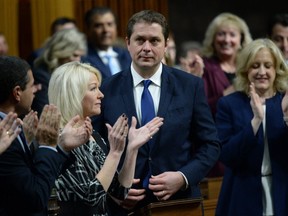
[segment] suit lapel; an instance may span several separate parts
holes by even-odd
[[[105,79],[105,77],[110,77],[111,75],[110,71],[107,67],[103,62],[102,60],[95,49],[94,49],[92,45],[89,45],[88,57],[90,62],[93,62],[94,66],[99,70],[100,70],[102,75]]]
[[[164,65],[163,64],[163,69],[161,77],[161,90],[160,97],[159,106],[157,114],[158,117],[163,117],[164,119],[164,125],[165,123],[165,117],[166,115],[172,100],[173,96],[174,89],[174,85],[171,81],[172,78],[173,80],[173,77],[171,77],[172,70]],[[150,141],[151,143],[151,148],[150,152],[157,152],[157,149],[160,147],[157,145],[159,134],[161,133],[161,129],[160,127],[160,131],[154,135],[152,140]]]
[[[165,117],[167,111],[172,99],[173,95],[174,88],[174,84],[170,81],[171,79],[171,69],[170,69],[163,65],[163,69],[161,77],[161,89],[159,105],[157,116],[166,118]]]
[[[128,70],[124,72],[122,76],[122,80],[121,93],[124,105],[125,112],[127,112],[126,114],[129,116],[135,116],[137,119],[137,125],[139,128],[139,120],[137,116],[135,104],[134,100],[133,87],[133,83],[132,76],[130,70]]]

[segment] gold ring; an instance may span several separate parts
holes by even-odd
[[[12,132],[8,131],[6,133],[9,137],[13,135],[14,134],[13,130]]]

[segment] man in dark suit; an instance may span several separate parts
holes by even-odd
[[[98,69],[101,72],[103,80],[104,79],[120,71],[129,67],[131,63],[131,58],[127,49],[120,46],[116,46],[117,34],[117,29],[116,18],[113,12],[110,8],[102,7],[95,7],[86,12],[85,17],[85,21],[87,29],[88,49],[87,55],[82,59],[83,62],[87,62]]]
[[[124,113],[129,117],[136,116],[140,123],[144,114],[140,104],[144,101],[141,96],[143,89],[143,81],[148,79],[152,81],[148,88],[153,99],[155,114],[164,118],[164,123],[159,131],[147,144],[140,148],[137,159],[134,184],[125,202],[117,202],[124,208],[135,210],[149,203],[160,200],[177,199],[201,196],[198,185],[218,159],[220,152],[220,144],[216,130],[204,92],[203,82],[200,78],[179,70],[163,65],[161,61],[166,50],[169,31],[165,17],[157,12],[146,10],[133,15],[128,22],[126,42],[132,59],[131,67],[105,80],[101,86],[101,90],[105,96],[102,101],[102,115],[94,119],[93,126],[106,137],[105,123],[114,124],[119,114]],[[111,215],[120,215],[120,210],[114,206],[111,210]],[[146,183],[147,175],[149,183],[147,187]]]
[[[69,152],[73,148],[77,147],[76,142],[83,143],[88,139],[93,128],[87,119],[87,125],[77,129],[72,127],[79,121],[79,117],[75,118],[64,127],[61,136],[59,137],[60,114],[54,105],[46,105],[38,123],[37,113],[30,112],[32,101],[37,90],[34,84],[34,79],[29,64],[25,61],[17,57],[5,56],[0,58],[0,116],[3,120],[8,113],[13,112],[20,116],[30,113],[24,118],[23,128],[28,129],[21,132],[12,143],[5,152],[0,155],[0,216],[15,216],[21,215],[26,216],[31,215],[47,215],[47,207],[51,189],[63,163],[67,160]],[[32,156],[30,149],[34,134],[39,146]],[[9,136],[19,132],[19,128],[12,127],[5,133]],[[26,127],[26,124],[32,127]]]

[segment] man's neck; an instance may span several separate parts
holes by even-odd
[[[96,44],[90,41],[90,42],[94,48],[102,51],[106,51],[111,47],[113,46],[107,46]]]
[[[2,112],[8,114],[10,112],[15,112],[15,107],[14,107],[9,104],[4,102],[4,104],[3,102],[0,106],[0,112]]]

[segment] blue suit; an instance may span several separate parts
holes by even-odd
[[[82,62],[89,63],[94,67],[95,67],[101,72],[102,78],[103,80],[111,76],[111,75],[110,69],[108,69],[107,65],[105,65],[100,57],[97,52],[96,48],[95,48],[90,44],[88,44],[88,52],[86,56],[82,58]],[[129,52],[125,49],[118,47],[113,47],[113,49],[118,55],[118,57],[117,57],[120,64],[121,70],[128,69],[131,63],[131,58]]]
[[[44,148],[39,148],[35,153],[33,159],[27,147],[25,152],[17,137],[11,145],[0,157],[0,216],[14,216],[18,215],[29,216],[43,216],[47,215],[47,210],[48,200],[50,196],[52,186],[54,185],[54,182],[60,171],[61,164],[65,161],[64,155],[50,149]]]
[[[189,189],[178,191],[171,199],[185,198],[190,197],[200,197],[200,191],[197,185],[205,176],[218,159],[220,152],[220,145],[210,110],[207,104],[202,80],[188,73],[163,65],[163,69],[161,77],[161,91],[159,109],[157,115],[164,118],[164,124],[160,129],[158,133],[154,135],[151,144],[152,148],[148,151],[148,145],[145,145],[140,148],[137,159],[135,178],[144,179],[148,167],[150,167],[153,175],[157,175],[166,171],[180,171],[186,176],[189,183]],[[132,116],[137,117],[134,100],[133,91],[133,82],[130,68],[113,76],[104,81],[101,87],[104,97],[102,101],[102,113],[93,122],[95,129],[102,133],[103,137],[107,137],[104,123],[114,124],[119,116],[123,113],[127,115],[130,121]],[[140,206],[157,201],[156,197],[148,194]],[[139,185],[138,187],[143,188]]]
[[[263,216],[262,197],[261,168],[264,150],[264,138],[262,124],[255,136],[251,124],[253,116],[249,98],[243,93],[237,92],[220,99],[218,103],[216,118],[216,122],[220,140],[222,141],[222,150],[220,159],[226,166],[217,208],[216,215],[223,216]],[[272,198],[274,206],[274,215],[281,216],[288,216],[288,128],[283,120],[283,114],[281,106],[283,95],[278,93],[273,97],[266,101],[266,133],[268,141],[270,158],[272,171]]]

